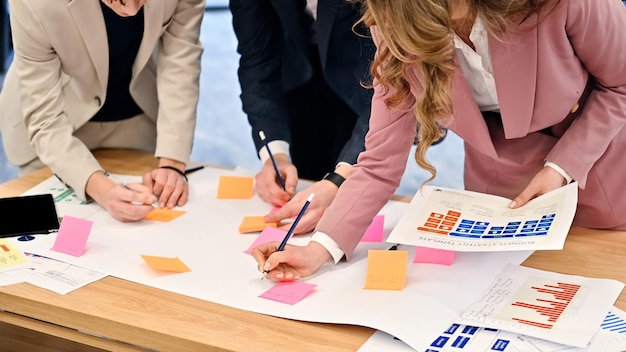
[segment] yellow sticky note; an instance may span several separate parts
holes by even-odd
[[[368,258],[366,280],[364,289],[386,290],[401,290],[405,287],[408,261],[408,251],[398,250],[368,250]]]
[[[170,258],[155,256],[141,255],[145,262],[152,268],[158,270],[174,272],[189,272],[191,271],[178,257]]]
[[[156,208],[145,216],[144,219],[147,220],[157,221],[164,222],[169,222],[185,214],[187,212],[183,211],[165,208]]]
[[[273,227],[277,227],[278,223],[275,222],[267,223],[263,221],[264,216],[247,216],[243,218],[243,219],[239,227],[239,232],[242,233],[259,232],[263,231],[266,227],[270,226]]]
[[[247,199],[252,198],[254,193],[253,184],[253,177],[229,176],[220,176],[218,189],[217,196],[218,199]]]
[[[10,242],[6,239],[0,239],[0,269],[7,268],[16,265],[26,263],[27,259],[25,255],[20,251]]]

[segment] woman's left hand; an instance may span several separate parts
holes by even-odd
[[[187,180],[180,174],[184,173],[185,167],[184,163],[174,162],[175,166],[170,163],[164,163],[162,158],[161,163],[159,167],[145,174],[143,178],[143,184],[151,188],[153,193],[158,196],[158,203],[160,208],[172,208],[185,205],[188,200],[189,192],[189,186]],[[182,172],[181,173],[168,168],[163,168],[163,166],[173,167]]]
[[[566,179],[561,174],[551,167],[546,166],[535,175],[526,187],[509,205],[510,208],[515,209],[524,205],[532,199],[556,189],[565,185]]]

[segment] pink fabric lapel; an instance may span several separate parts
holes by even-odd
[[[531,29],[512,29],[500,39],[489,36],[489,43],[497,93],[504,127],[505,135],[507,139],[523,137],[528,133],[533,114],[536,89],[537,71],[537,28]],[[536,16],[527,20],[531,23],[536,20]]]

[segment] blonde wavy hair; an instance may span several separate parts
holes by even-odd
[[[369,27],[376,26],[385,44],[379,49],[371,67],[371,75],[383,88],[385,93],[391,92],[385,103],[391,108],[403,108],[409,102],[419,124],[418,143],[414,159],[420,167],[430,172],[431,176],[425,183],[431,181],[436,175],[436,169],[426,159],[426,150],[440,137],[439,121],[453,115],[452,83],[456,68],[454,60],[455,56],[454,37],[455,23],[452,19],[452,6],[458,0],[357,0],[361,3],[363,15],[359,21]],[[480,16],[489,31],[496,36],[503,34],[511,24],[521,25],[535,14],[547,14],[543,9],[550,4],[556,5],[559,0],[467,0],[470,14]],[[407,78],[412,67],[416,67],[421,77],[422,94],[413,97]],[[531,28],[539,22],[529,24]]]

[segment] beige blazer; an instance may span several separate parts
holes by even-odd
[[[503,39],[489,38],[490,52],[502,118],[501,122],[485,119],[480,112],[465,78],[459,67],[455,76],[453,96],[455,112],[446,125],[465,141],[465,189],[513,198],[524,189],[535,174],[544,167],[545,160],[553,162],[565,169],[579,184],[579,201],[573,225],[587,227],[626,230],[626,189],[624,185],[626,152],[626,10],[619,0],[562,0],[551,16],[533,30],[510,31]],[[375,90],[365,152],[361,153],[357,164],[318,224],[317,229],[333,238],[349,258],[371,220],[388,200],[399,185],[416,131],[416,121],[413,113],[389,110],[386,105],[384,92],[377,86]],[[419,95],[421,88],[419,70],[415,68],[407,78],[414,93]],[[376,29],[372,28],[373,39],[380,39]]]
[[[15,57],[8,71],[0,97],[0,130],[8,160],[15,165],[23,165],[38,157],[79,194],[84,197],[84,187],[89,176],[101,167],[83,143],[73,136],[73,132],[89,121],[106,100],[108,72],[108,58],[107,35],[99,0],[10,0],[11,18]],[[149,0],[144,6],[144,35],[133,68],[130,93],[147,116],[156,121],[157,135],[156,156],[187,162],[190,154],[195,126],[199,87],[200,62],[203,49],[199,41],[201,23],[205,4],[204,0]]]

